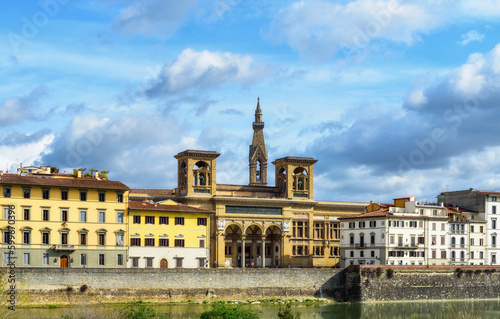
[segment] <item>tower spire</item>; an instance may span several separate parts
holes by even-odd
[[[260,98],[258,98],[257,106],[255,112],[255,120],[253,123],[253,131],[254,129],[252,144],[250,145],[249,154],[250,181],[250,185],[255,186],[259,185],[263,186],[267,185],[267,149],[265,144],[263,130],[264,126],[264,122],[262,120],[262,111],[260,105]]]

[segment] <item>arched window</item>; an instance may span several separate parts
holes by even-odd
[[[293,175],[294,173],[294,189],[298,191],[303,191],[308,189],[308,179],[307,172],[303,167],[299,167],[294,170]]]
[[[465,239],[463,236],[460,240],[460,244],[463,245],[465,244]]]
[[[187,166],[185,162],[182,162],[179,169],[179,186],[182,187],[186,186],[187,180]]]
[[[211,175],[209,166],[206,162],[202,161],[198,161],[193,169],[193,185],[196,186],[205,186],[210,185],[210,181]]]
[[[261,181],[261,163],[259,159],[256,164],[256,179],[257,181]]]
[[[455,237],[452,237],[451,240],[451,244],[454,245],[456,244],[456,240]]]

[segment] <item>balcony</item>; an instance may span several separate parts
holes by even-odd
[[[74,251],[75,249],[75,245],[59,244],[61,245],[52,245],[54,246],[50,247],[56,251]]]
[[[366,248],[366,244],[362,243],[359,243],[354,245],[356,246],[354,247],[359,248]]]

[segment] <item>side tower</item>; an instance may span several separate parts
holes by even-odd
[[[253,130],[254,130],[252,143],[249,147],[249,181],[251,186],[267,186],[267,149],[265,144],[263,130],[264,126],[264,122],[262,120],[262,111],[260,107],[260,100],[258,97],[257,107],[255,113],[255,120],[253,123]]]
[[[290,199],[302,199],[313,200],[313,166],[317,161],[316,159],[307,157],[300,157],[286,156],[288,157],[281,158],[274,161],[276,178],[276,184],[283,197]]]
[[[216,159],[220,154],[216,152],[212,151],[186,150],[174,156],[178,161],[178,188],[180,196],[190,196],[194,195],[207,196],[213,196],[216,192]]]

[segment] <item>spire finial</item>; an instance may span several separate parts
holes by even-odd
[[[260,97],[258,97],[258,101],[256,111],[255,113],[258,114],[262,114],[261,108],[260,105]]]

